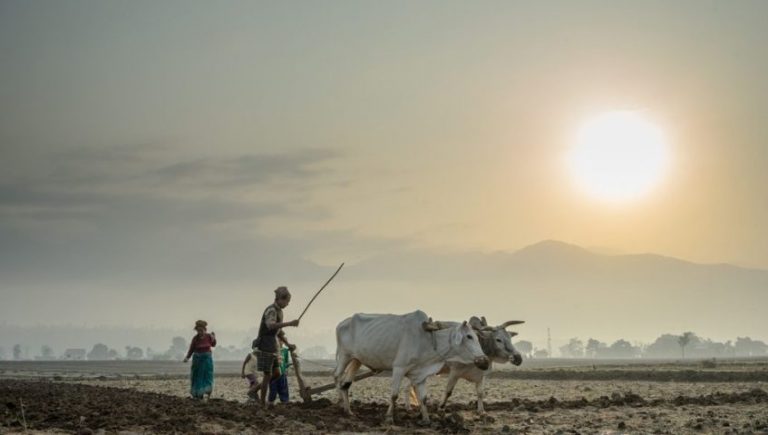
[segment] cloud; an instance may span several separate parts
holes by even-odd
[[[137,284],[167,280],[211,282],[257,276],[273,276],[293,266],[298,277],[317,268],[305,258],[303,246],[259,235],[257,230],[264,219],[318,220],[328,216],[326,210],[306,204],[307,187],[321,182],[331,171],[317,168],[340,155],[335,151],[305,150],[266,154],[248,154],[175,160],[167,156],[171,150],[146,146],[126,146],[100,149],[83,148],[37,156],[35,167],[16,177],[5,175],[0,181],[0,269],[6,283],[75,283],[91,280],[106,281],[123,279]],[[19,162],[24,161],[24,153],[16,153]],[[6,160],[1,166],[12,166],[14,162]],[[294,187],[291,180],[301,184]]]
[[[211,187],[223,187],[246,186],[260,183],[281,181],[286,182],[293,180],[303,183],[310,181],[323,172],[314,165],[340,156],[333,150],[310,149],[295,152],[276,154],[255,154],[243,155],[232,158],[208,158],[182,162],[160,168],[152,173],[157,181],[170,183],[200,185]]]

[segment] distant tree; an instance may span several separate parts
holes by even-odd
[[[112,360],[114,360],[119,359],[119,355],[117,351],[114,349],[109,349],[108,352],[107,359]]]
[[[16,360],[20,360],[22,357],[22,349],[20,344],[15,344],[12,349],[13,359]]]
[[[515,343],[514,346],[520,353],[526,357],[530,358],[533,351],[533,346],[532,342],[526,340],[522,340]]]
[[[681,349],[682,355],[682,359],[685,359],[685,349],[691,342],[695,336],[696,335],[692,332],[684,332],[678,339],[678,343]]]
[[[760,340],[753,340],[749,337],[738,337],[734,346],[736,355],[739,356],[762,356],[768,354],[768,345]]]
[[[598,340],[591,338],[589,338],[585,347],[585,352],[588,357],[593,358],[598,357],[601,350],[607,348],[606,344],[601,342]]]
[[[55,359],[54,353],[52,348],[51,347],[47,345],[43,345],[41,348],[41,358],[44,360],[51,360]]]
[[[92,349],[87,355],[88,360],[106,360],[110,359],[110,354],[109,349],[106,345],[101,343],[96,343]]]
[[[623,339],[619,339],[606,349],[606,355],[615,358],[631,358],[637,356],[639,352],[639,349],[635,347],[629,342]]]
[[[732,341],[728,339],[723,345],[723,356],[735,356],[735,347]]]
[[[131,360],[139,360],[143,359],[143,352],[141,348],[139,347],[126,346],[126,359]]]
[[[533,358],[547,358],[549,357],[549,353],[544,349],[536,349],[533,353]]]
[[[663,334],[657,338],[654,342],[647,347],[643,356],[655,358],[667,358],[676,356],[679,349],[679,345],[678,340],[680,336],[669,334]]]
[[[183,337],[177,336],[173,337],[171,346],[167,352],[169,358],[178,360],[183,359],[186,354],[188,350],[188,345],[186,341]]]
[[[5,348],[0,346],[0,360],[5,360],[6,358],[6,352]]]
[[[577,338],[571,338],[569,342],[565,345],[559,348],[560,352],[563,357],[572,358],[580,358],[584,356],[584,345],[582,341]]]

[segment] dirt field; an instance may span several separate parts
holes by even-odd
[[[388,388],[387,377],[374,377],[353,385],[351,392],[355,417],[346,417],[334,403],[335,393],[331,391],[320,396],[311,404],[304,404],[295,396],[289,404],[277,405],[266,412],[245,401],[245,381],[235,376],[217,376],[214,398],[204,404],[187,398],[188,381],[182,377],[121,379],[84,377],[12,379],[7,371],[0,381],[0,403],[3,407],[0,432],[21,431],[25,420],[30,429],[39,431],[90,432],[102,431],[229,433],[275,432],[298,433],[380,432],[441,433],[768,433],[768,383],[762,381],[742,382],[717,382],[717,375],[707,382],[667,382],[612,379],[604,380],[515,379],[503,374],[488,381],[486,398],[488,418],[479,418],[474,411],[474,388],[463,381],[459,383],[446,412],[433,411],[431,427],[419,427],[417,412],[406,412],[401,403],[396,414],[394,428],[382,425]],[[430,382],[430,399],[437,400],[444,386],[445,379],[433,378]],[[758,373],[766,369],[761,365],[750,365],[748,370],[732,366],[722,370]],[[326,376],[308,376],[310,385],[321,385],[331,380]],[[612,368],[589,369],[592,375]],[[646,371],[667,371],[658,367]],[[21,402],[24,406],[24,418],[21,417]],[[557,371],[580,371],[574,368]],[[292,392],[297,387],[291,382]]]

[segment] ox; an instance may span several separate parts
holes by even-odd
[[[385,421],[388,425],[394,422],[394,409],[403,379],[407,377],[415,390],[420,406],[423,424],[430,423],[426,403],[426,378],[435,374],[448,362],[474,365],[481,369],[487,369],[490,363],[483,352],[476,334],[466,321],[446,328],[437,328],[424,312],[417,311],[403,315],[381,314],[356,314],[342,321],[336,328],[337,346],[335,378],[342,405],[347,413],[351,414],[348,393],[356,372],[363,365],[374,371],[392,370],[390,401]]]
[[[477,396],[477,409],[479,414],[484,414],[484,382],[486,377],[491,374],[493,362],[504,363],[511,362],[518,367],[522,362],[522,356],[513,346],[511,340],[518,333],[505,330],[509,326],[524,323],[523,321],[507,321],[498,326],[488,326],[485,316],[481,318],[473,317],[468,322],[476,332],[484,353],[489,359],[491,364],[483,369],[471,364],[449,361],[437,374],[448,374],[448,381],[439,408],[444,408],[458,380],[463,379],[475,384]],[[436,328],[449,328],[457,326],[456,322],[442,322],[433,322]],[[412,387],[410,396],[412,404],[419,403],[419,398]],[[406,407],[410,409],[411,403],[406,400]]]

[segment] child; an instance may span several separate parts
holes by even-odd
[[[257,349],[253,348],[252,352],[246,356],[241,369],[241,377],[246,378],[249,383],[249,389],[247,395],[250,400],[256,400],[260,385],[257,381],[257,374],[256,376],[257,368]]]
[[[287,403],[289,400],[289,391],[286,371],[291,364],[289,360],[289,349],[286,347],[282,347],[278,356],[279,365],[273,374],[272,379],[269,385],[269,395],[268,399],[270,405],[274,405],[275,400],[278,395],[282,403]]]

